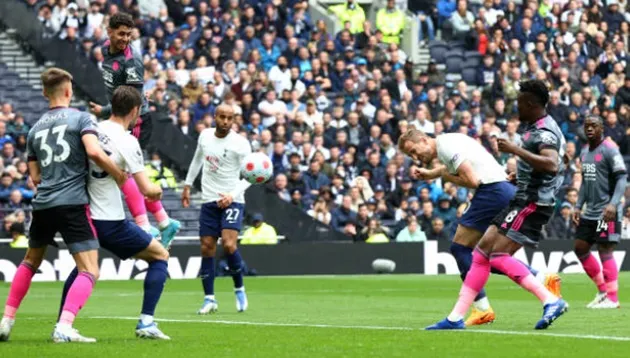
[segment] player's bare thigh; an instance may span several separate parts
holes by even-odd
[[[153,239],[147,248],[142,251],[135,256],[135,258],[144,260],[148,262],[157,261],[168,261],[169,257],[168,251],[163,247],[161,243],[154,239]]]
[[[464,226],[460,224],[457,228],[456,232],[453,239],[453,242],[464,246],[472,248],[476,246],[482,238],[483,233],[475,229]]]
[[[502,234],[498,231],[496,226],[491,225],[481,239],[478,245],[479,249],[488,255],[492,253],[506,253],[512,255],[522,247],[522,245],[510,239],[506,236]]]
[[[617,244],[616,242],[600,242],[602,243],[598,243],[598,251],[601,257],[602,254],[612,254]]]
[[[589,253],[591,249],[592,245],[592,244],[587,241],[586,239],[582,238],[577,238],[574,242],[574,253],[579,257],[583,256]]]

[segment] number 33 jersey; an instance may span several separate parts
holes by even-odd
[[[125,219],[125,214],[120,190],[114,178],[109,175],[90,160],[89,169],[88,190],[89,194],[91,217],[96,220],[116,221]],[[131,174],[135,174],[144,170],[144,162],[142,152],[137,139],[127,132],[120,124],[108,120],[98,124],[98,137],[102,148],[119,167]]]
[[[610,201],[613,195],[615,187],[617,174],[621,174],[626,172],[626,168],[624,160],[615,144],[607,139],[601,142],[599,146],[591,150],[588,145],[584,147],[581,153],[583,184],[582,182],[586,207],[582,214],[583,218],[591,220],[601,220],[603,211]],[[623,213],[620,202],[617,213],[620,218]]]
[[[96,135],[96,127],[88,113],[65,107],[51,108],[40,118],[29,132],[27,139],[27,156],[29,162],[36,161],[40,167],[41,181],[37,188],[37,193],[32,202],[34,210],[41,210],[58,206],[73,205],[84,205],[88,203],[88,197],[86,189],[87,155],[82,140],[82,135]]]

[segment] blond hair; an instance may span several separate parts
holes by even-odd
[[[404,151],[404,147],[407,142],[409,141],[413,143],[417,143],[421,140],[420,139],[427,136],[425,133],[419,130],[414,127],[409,129],[399,137],[398,144],[398,148],[402,151]]]
[[[67,82],[71,82],[73,79],[72,75],[68,72],[59,68],[53,67],[44,71],[41,75],[41,79],[44,90],[45,96],[50,96],[55,94],[61,85]]]

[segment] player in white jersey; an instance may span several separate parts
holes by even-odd
[[[410,129],[400,137],[398,145],[401,151],[415,160],[419,160],[426,164],[431,164],[436,157],[441,164],[432,169],[418,168],[413,173],[418,179],[431,180],[440,177],[459,186],[475,190],[475,194],[460,220],[450,249],[457,262],[463,281],[472,264],[472,252],[491,223],[492,219],[506,207],[515,194],[517,188],[509,182],[506,172],[485,148],[473,138],[459,133],[443,134],[434,139],[415,129]],[[495,315],[489,304],[485,291],[481,290],[475,299],[472,312],[466,322],[468,326],[494,322]],[[556,284],[560,281],[558,275],[538,276],[542,279]],[[530,267],[530,271],[535,275],[539,273]]]
[[[195,153],[186,178],[184,190],[182,194],[182,205],[187,208],[190,204],[190,188],[202,170],[202,205],[200,213],[200,234],[202,257],[200,274],[205,294],[204,302],[197,314],[207,314],[218,310],[218,304],[214,294],[215,263],[216,243],[220,236],[227,261],[234,283],[237,311],[241,312],[247,309],[248,304],[243,283],[242,260],[237,247],[238,235],[241,229],[245,206],[244,192],[252,184],[240,178],[240,167],[244,157],[251,153],[251,147],[246,138],[231,130],[234,120],[234,109],[224,104],[217,108],[215,116],[216,128],[205,129],[200,135]]]
[[[88,191],[90,202],[90,212],[93,224],[101,246],[123,260],[133,257],[147,261],[148,265],[144,285],[144,296],[140,318],[136,328],[136,336],[141,338],[170,340],[170,338],[160,331],[153,319],[154,312],[163,290],[168,275],[167,266],[169,254],[162,244],[134,223],[126,219],[120,189],[115,180],[94,163],[89,162]],[[133,176],[142,194],[150,200],[160,200],[162,193],[161,187],[150,182],[145,172],[142,152],[137,139],[127,131],[134,126],[142,101],[141,95],[135,88],[128,86],[120,86],[114,92],[112,98],[112,117],[98,125],[98,134],[100,145],[115,163]],[[66,281],[66,287],[70,286],[77,274],[76,267]]]

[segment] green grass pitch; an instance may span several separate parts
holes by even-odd
[[[219,278],[216,283],[219,313],[201,317],[195,314],[202,301],[201,283],[195,280],[169,281],[156,314],[162,330],[173,338],[171,342],[142,341],[135,338],[134,330],[142,298],[142,281],[99,282],[90,301],[80,314],[75,326],[85,335],[95,337],[100,341],[92,345],[51,343],[50,337],[58,306],[61,283],[34,283],[19,312],[10,342],[0,344],[0,357],[328,357],[598,357],[628,357],[630,350],[629,308],[595,311],[584,307],[595,295],[594,284],[584,275],[564,275],[563,296],[571,305],[570,311],[546,331],[536,331],[532,328],[541,315],[541,305],[534,297],[503,277],[492,276],[487,287],[490,300],[497,314],[497,321],[491,325],[469,329],[464,332],[424,332],[422,328],[444,317],[450,312],[460,286],[459,278],[455,276],[381,275],[377,276],[309,277],[263,277],[245,278],[250,306],[246,313],[236,313],[230,278]],[[621,273],[621,303],[630,302],[630,288],[623,283],[630,280],[630,273]],[[0,300],[5,301],[9,285],[0,283]]]

